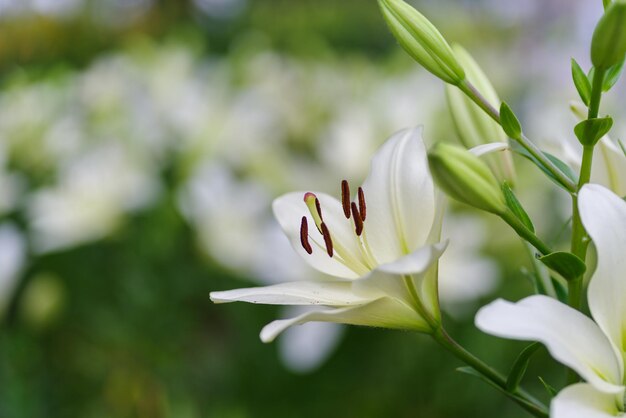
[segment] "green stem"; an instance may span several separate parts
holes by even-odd
[[[576,192],[576,184],[566,175],[549,159],[545,155],[535,144],[522,134],[519,138],[512,138],[517,142],[531,155],[562,184],[567,188],[570,193]],[[496,122],[501,125],[499,111],[495,109],[469,81],[465,80],[457,87],[464,93],[489,116]]]
[[[548,255],[554,251],[549,247],[536,235],[530,230],[509,210],[508,210],[499,216],[510,226],[515,230],[518,235],[529,243],[533,246],[543,255]]]
[[[593,159],[594,145],[585,145],[583,148],[583,153],[578,185],[577,186],[577,193],[573,194],[572,199],[572,227],[571,252],[585,262],[589,240],[586,233],[580,217],[579,210],[578,193],[585,184],[590,180]],[[602,93],[602,86],[605,74],[604,71],[596,69],[593,79],[592,88],[588,111],[588,115],[587,119],[594,119],[598,117],[599,110]],[[582,305],[583,283],[583,275],[573,279],[568,282],[568,304],[575,309],[580,310]],[[568,382],[571,383],[578,381],[578,376],[574,371],[568,370]],[[592,144],[592,138],[585,138],[585,143]]]
[[[412,299],[416,311],[422,316],[432,329],[432,337],[443,347],[479,373],[488,381],[523,408],[536,417],[547,418],[548,416],[547,408],[539,401],[523,389],[519,388],[514,391],[508,390],[505,377],[473,355],[449,336],[443,328],[441,321],[434,318],[424,305],[416,290],[413,278],[409,275],[404,275],[403,278],[405,285]]]
[[[539,401],[524,390],[519,388],[514,391],[507,390],[507,382],[505,377],[468,351],[447,334],[443,328],[439,328],[433,335],[433,338],[442,346],[466,364],[470,366],[488,380],[510,398],[535,417],[547,418],[549,415],[546,407]]]
[[[578,193],[575,193],[572,198],[573,216],[571,248],[571,252],[585,262],[586,256],[588,239],[581,220],[578,209]],[[591,96],[588,111],[588,119],[593,119],[598,117],[599,109],[602,93],[602,85],[605,73],[601,70],[596,70],[593,79]],[[587,145],[583,147],[583,154],[577,189],[579,191],[590,179],[592,166],[594,147],[593,145]],[[568,284],[569,293],[568,300],[569,305],[576,309],[580,309],[582,301],[582,295],[583,279],[582,276],[571,280]],[[584,143],[593,143],[589,140]]]

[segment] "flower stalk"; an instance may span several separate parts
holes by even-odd
[[[534,143],[523,134],[516,138],[512,138],[534,157],[538,161],[539,161],[546,170],[550,172],[552,176],[565,186],[570,193],[574,193],[577,189],[575,183],[566,175],[549,159],[545,155]],[[465,80],[457,86],[464,93],[488,115],[496,122],[501,125],[500,112],[494,108],[470,82]]]
[[[572,229],[571,252],[585,262],[587,250],[589,239],[582,224],[579,212],[578,197],[578,192],[572,196],[572,202],[573,224]],[[602,87],[605,71],[597,69],[594,73],[591,96],[588,111],[587,120],[594,119],[598,117],[602,93]],[[593,159],[594,145],[583,145],[583,154],[577,189],[579,192],[584,185],[588,183],[590,179]],[[582,296],[583,278],[582,276],[568,282],[568,301],[569,305],[576,309],[580,309],[582,302]]]

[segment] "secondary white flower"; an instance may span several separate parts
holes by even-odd
[[[462,316],[466,314],[476,300],[490,293],[498,283],[499,271],[497,263],[480,252],[488,238],[488,230],[483,218],[467,214],[448,213],[444,221],[442,236],[448,239],[450,244],[439,261],[439,295],[444,311],[456,316]]]
[[[476,324],[481,330],[498,336],[522,340],[540,341],[545,344],[554,358],[576,371],[588,383],[569,386],[554,399],[552,406],[552,416],[558,418],[585,418],[618,416],[624,412],[624,357],[626,353],[626,302],[624,298],[626,287],[623,275],[626,270],[626,258],[623,253],[626,248],[626,203],[605,187],[593,184],[584,186],[580,193],[580,214],[584,225],[596,247],[598,255],[598,264],[588,290],[588,298],[593,320],[576,310],[556,300],[540,295],[532,296],[516,303],[499,300],[481,309],[476,317]]]
[[[142,169],[140,162],[131,156],[123,147],[116,143],[109,143],[92,149],[72,160],[60,173],[58,182],[55,186],[37,191],[31,197],[28,208],[31,230],[34,240],[33,244],[37,252],[44,252],[58,250],[101,238],[113,231],[121,221],[125,213],[142,209],[155,198],[158,191],[158,186],[153,177]]]
[[[591,177],[591,182],[603,185],[622,197],[626,196],[626,155],[620,144],[606,134],[597,144],[594,149],[594,156]],[[569,137],[562,137],[548,145],[548,149],[565,162],[577,173],[580,171],[580,166],[582,159],[582,148],[580,144]],[[571,110],[578,121],[583,121],[586,117],[586,107],[581,103],[573,101],[570,105]]]
[[[438,243],[441,219],[437,206],[434,184],[428,170],[425,147],[421,138],[421,128],[400,131],[390,138],[374,156],[369,176],[352,201],[347,181],[342,182],[342,201],[322,193],[291,193],[278,198],[273,205],[275,216],[297,252],[313,267],[338,279],[326,281],[301,281],[270,286],[211,293],[211,299],[217,303],[237,301],[284,305],[322,305],[330,308],[311,311],[291,319],[275,321],[267,325],[261,333],[261,340],[268,342],[292,325],[313,321],[319,321],[427,331],[431,330],[425,315],[438,322],[440,318],[437,294],[436,262],[445,249],[445,244]]]

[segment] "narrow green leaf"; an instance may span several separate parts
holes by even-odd
[[[513,142],[511,147],[513,151],[529,160],[533,163],[540,169],[556,184],[567,191],[567,185],[560,182],[558,178],[554,177],[551,172],[547,169],[526,150],[519,145]],[[567,164],[551,154],[544,151],[543,154],[562,172],[571,180],[576,184],[578,181],[578,177],[574,172]]]
[[[622,73],[626,59],[622,59],[619,63],[611,67],[607,72],[604,79],[602,88],[603,92],[608,92],[615,84],[619,79]]]
[[[557,394],[558,393],[556,389],[545,381],[542,377],[538,376],[538,378],[546,390],[550,398],[554,398]]]
[[[504,182],[501,187],[504,195],[507,206],[524,225],[524,226],[533,232],[535,231],[532,221],[527,213],[513,192],[511,188],[507,182]]]
[[[541,346],[541,344],[536,342],[527,346],[518,356],[510,370],[506,384],[506,389],[510,392],[514,392],[518,388],[520,383],[524,376],[532,356]]]
[[[573,254],[568,252],[555,252],[538,258],[539,260],[548,267],[559,274],[567,280],[574,279],[583,275],[586,270],[586,265],[580,258]]]
[[[591,94],[591,84],[589,80],[584,72],[575,59],[571,58],[571,64],[572,78],[575,86],[578,92],[580,97],[586,106],[588,106]]]
[[[574,129],[574,132],[582,146],[593,146],[605,135],[609,132],[613,125],[613,120],[609,115],[608,117],[588,119],[577,124]]]
[[[510,138],[517,139],[521,138],[522,129],[520,123],[518,119],[509,106],[503,101],[500,108],[500,121],[502,127],[505,132]]]
[[[576,173],[564,162],[555,156],[549,153],[544,151],[543,153],[552,163],[556,165],[559,170],[563,173],[571,180],[576,183],[578,182],[578,177]]]
[[[515,400],[519,404],[523,406],[526,409],[530,411],[542,412],[545,416],[548,412],[545,412],[536,405],[526,399],[506,390],[506,388],[501,387],[485,377],[475,369],[469,366],[456,368],[456,371],[478,378],[484,382]]]

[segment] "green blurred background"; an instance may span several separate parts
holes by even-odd
[[[267,346],[257,338],[262,325],[286,313],[275,307],[240,304],[216,306],[209,301],[209,291],[315,277],[290,251],[271,217],[270,200],[287,191],[312,189],[337,194],[340,180],[363,181],[371,154],[393,131],[424,123],[426,141],[456,141],[440,82],[410,61],[388,33],[374,0],[1,0],[0,5],[0,417],[216,417],[517,417],[525,414],[484,383],[454,371],[460,364],[423,335],[356,327],[309,328],[313,339],[296,333]],[[601,0],[538,0],[423,0],[414,2],[451,41],[462,42],[481,63],[502,96],[519,110],[533,137],[547,141],[572,134],[566,102],[576,96],[569,80],[569,57],[588,64],[587,47],[595,21],[602,12]],[[448,233],[462,241],[456,260],[450,260],[446,301],[450,334],[505,372],[523,345],[482,335],[471,325],[474,310],[497,295],[515,299],[533,290],[523,271],[529,266],[519,243],[501,224],[464,207],[452,207]],[[522,160],[516,160],[522,197],[546,239],[557,246],[564,239],[562,226],[567,218],[567,201]],[[532,362],[530,376],[539,374],[558,388],[565,373],[541,350]],[[525,382],[540,398],[548,399],[540,383],[530,378]],[[624,105],[614,98],[613,109]]]

